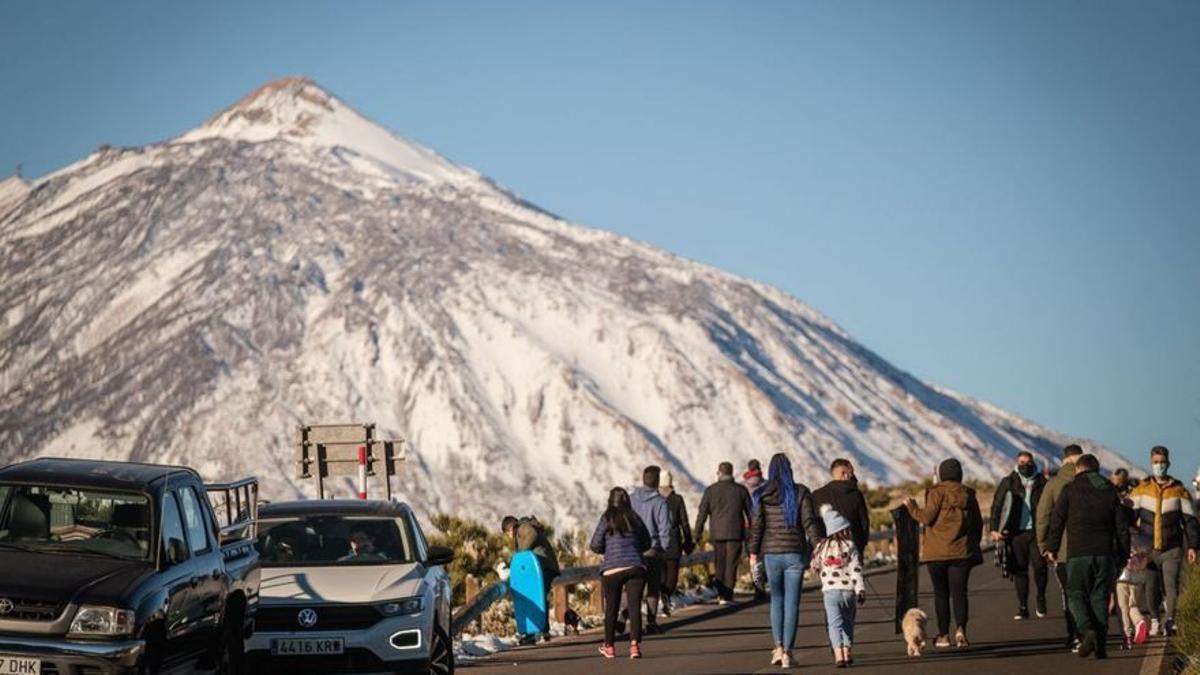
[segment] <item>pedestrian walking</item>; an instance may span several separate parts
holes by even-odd
[[[1133,530],[1129,559],[1117,578],[1115,592],[1118,609],[1121,619],[1124,638],[1122,648],[1126,650],[1131,649],[1134,644],[1143,644],[1148,636],[1148,624],[1143,613],[1140,609],[1140,603],[1143,603],[1146,569],[1149,562],[1149,543]]]
[[[811,494],[805,485],[795,482],[790,462],[783,453],[778,453],[770,460],[768,480],[755,491],[753,499],[753,521],[750,529],[749,546],[752,566],[759,556],[763,557],[770,594],[770,611],[772,634],[775,646],[771,656],[771,664],[789,668],[792,663],[792,654],[798,622],[800,597],[804,573],[811,560],[812,544],[821,538],[822,531],[814,512]]]
[[[968,647],[967,628],[969,612],[968,587],[971,568],[982,563],[981,539],[983,522],[975,491],[962,484],[963,472],[958,459],[947,459],[938,466],[939,482],[927,491],[923,508],[911,496],[905,504],[912,517],[926,527],[921,560],[926,563],[934,590],[936,611],[939,631],[934,644],[940,648],[949,647],[950,610],[952,604],[956,631],[954,637],[956,648]]]
[[[742,484],[751,495],[763,482],[763,476],[760,462],[757,458],[748,461],[746,470],[742,474]],[[758,559],[757,564],[751,565],[751,579],[754,590],[754,601],[761,601],[768,598],[765,586],[765,579],[766,575],[762,560]],[[748,554],[748,548],[743,544],[743,552]]]
[[[699,506],[694,535],[696,542],[702,539],[706,522],[711,518],[711,532],[710,539],[714,553],[714,563],[716,570],[716,585],[719,597],[719,604],[724,605],[733,601],[738,569],[750,514],[750,494],[745,487],[735,482],[733,478],[733,465],[729,462],[721,462],[718,467],[717,481],[706,488]]]
[[[1131,491],[1130,496],[1136,516],[1139,533],[1151,542],[1149,557],[1152,573],[1146,575],[1144,607],[1150,617],[1150,635],[1158,635],[1160,631],[1172,636],[1175,631],[1175,610],[1181,582],[1183,561],[1194,564],[1197,558],[1197,549],[1200,545],[1200,527],[1197,523],[1191,494],[1183,484],[1168,473],[1170,465],[1169,450],[1162,446],[1155,446],[1150,453],[1152,474]],[[1160,624],[1159,597],[1160,593],[1165,603],[1165,621]]]
[[[634,490],[631,496],[632,507],[646,527],[650,535],[651,545],[645,557],[646,573],[646,588],[645,592],[646,612],[645,632],[651,634],[658,632],[657,618],[663,574],[664,559],[667,551],[673,547],[674,536],[667,500],[660,494],[661,470],[659,466],[650,465],[643,470],[642,485]],[[631,605],[627,607],[630,614],[640,611],[640,606]]]
[[[814,506],[819,513],[822,507],[828,505],[842,515],[850,524],[850,537],[858,550],[860,557],[864,555],[870,533],[869,509],[864,495],[859,488],[854,472],[853,464],[847,459],[839,458],[832,462],[830,472],[832,480],[813,492]]]
[[[590,540],[590,549],[604,557],[601,563],[601,588],[604,605],[604,640],[599,652],[606,658],[615,658],[615,639],[622,593],[625,597],[627,606],[635,609],[641,606],[646,574],[646,565],[643,553],[652,548],[650,533],[642,521],[633,510],[629,494],[623,488],[617,487],[610,491],[607,506]],[[639,611],[632,611],[629,618],[630,658],[641,658],[642,623]]]
[[[1078,444],[1068,444],[1062,451],[1062,465],[1056,474],[1046,482],[1035,510],[1035,529],[1039,552],[1044,556],[1047,551],[1047,541],[1051,516],[1055,505],[1063,489],[1075,478],[1075,461],[1084,453]],[[1053,551],[1055,554],[1050,565],[1059,586],[1066,630],[1065,647],[1069,649],[1078,649],[1079,636],[1068,605],[1066,563],[1068,559],[1067,545],[1069,537],[1064,533],[1062,543]]]
[[[746,470],[742,473],[742,483],[752,494],[764,481],[760,461],[757,459],[752,459],[748,461]]]
[[[556,551],[546,535],[545,528],[535,516],[519,518],[509,515],[502,518],[501,529],[511,542],[514,552],[532,551],[542,572],[546,602],[547,615],[543,625],[549,626],[549,597],[553,580],[561,574]],[[534,644],[539,638],[546,642],[551,638],[548,632],[540,635],[518,635],[518,643],[523,645]]]
[[[1038,549],[1035,526],[1037,507],[1047,481],[1038,471],[1032,453],[1019,452],[1015,470],[999,482],[993,501],[990,517],[991,536],[996,545],[1005,548],[1007,567],[1014,583],[1018,605],[1014,620],[1024,620],[1030,617],[1028,602],[1030,586],[1030,569],[1032,568],[1035,584],[1035,612],[1038,619],[1046,616],[1046,593],[1048,582],[1048,565]]]
[[[664,554],[661,589],[662,590],[660,611],[666,616],[670,616],[672,599],[677,589],[681,558],[685,555],[691,555],[695,547],[685,501],[674,489],[672,472],[664,472],[660,492],[666,500],[670,518],[672,535],[670,543]]]
[[[1055,505],[1048,532],[1046,558],[1053,562],[1064,533],[1068,534],[1067,576],[1069,609],[1081,635],[1078,653],[1083,658],[1094,653],[1097,660],[1106,658],[1106,639],[1108,631],[1108,602],[1118,566],[1124,565],[1129,553],[1130,538],[1129,527],[1116,490],[1108,480],[1099,475],[1100,464],[1094,455],[1083,454],[1075,462],[1076,477],[1064,488]]]
[[[845,667],[853,664],[852,648],[857,607],[865,602],[866,593],[862,559],[858,548],[853,539],[852,523],[827,502],[817,507],[827,537],[815,545],[813,556],[813,566],[821,581],[828,633],[836,667]]]

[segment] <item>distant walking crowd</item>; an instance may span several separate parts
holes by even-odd
[[[1169,450],[1159,445],[1150,450],[1151,475],[1139,483],[1122,468],[1103,478],[1097,458],[1073,443],[1062,450],[1062,465],[1052,477],[1038,469],[1032,453],[1019,453],[1014,470],[999,482],[986,522],[974,489],[964,483],[962,463],[952,458],[938,464],[935,484],[926,491],[924,503],[908,497],[902,508],[923,527],[920,555],[933,588],[937,648],[968,648],[969,586],[972,569],[982,563],[985,527],[996,549],[997,563],[1014,583],[1018,621],[1046,617],[1049,572],[1057,578],[1065,617],[1065,645],[1084,657],[1105,658],[1110,613],[1119,614],[1123,648],[1129,649],[1156,634],[1173,634],[1184,561],[1195,564],[1200,534],[1190,491],[1169,474]],[[591,550],[601,555],[601,588],[604,605],[604,639],[599,651],[606,659],[616,657],[616,638],[628,628],[630,658],[643,657],[643,635],[658,633],[657,615],[670,616],[682,558],[693,552],[707,530],[713,553],[712,583],[721,606],[733,603],[740,562],[747,554],[756,595],[768,598],[772,640],[771,665],[792,667],[804,573],[813,569],[820,583],[830,650],[837,667],[851,666],[857,609],[865,602],[864,556],[870,529],[869,510],[850,461],[837,458],[830,467],[831,481],[815,491],[796,481],[789,458],[781,452],[771,457],[765,477],[759,463],[752,460],[738,483],[731,462],[719,463],[716,479],[703,493],[694,527],[690,527],[684,499],[674,491],[672,476],[654,465],[644,468],[641,485],[632,490],[614,486],[589,542]],[[925,614],[914,608],[920,626],[903,626],[912,655],[921,655]],[[534,530],[514,521],[504,528],[520,541],[517,548],[539,546]]]

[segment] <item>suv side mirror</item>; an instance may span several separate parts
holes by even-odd
[[[453,550],[447,547],[437,546],[429,546],[427,553],[427,557],[425,563],[428,566],[442,566],[451,563],[454,559],[455,555]]]
[[[177,538],[171,538],[167,540],[166,551],[166,558],[168,565],[172,566],[184,562],[187,558],[187,554],[186,547],[183,541]]]

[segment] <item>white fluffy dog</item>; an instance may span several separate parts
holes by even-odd
[[[901,627],[907,647],[907,654],[911,657],[917,657],[921,656],[926,643],[926,633],[927,615],[920,608],[911,608],[903,615]]]

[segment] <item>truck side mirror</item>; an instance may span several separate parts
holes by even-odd
[[[448,547],[436,546],[429,546],[425,563],[428,566],[439,566],[446,565],[452,562],[454,558],[454,551]]]
[[[173,566],[184,562],[187,558],[187,553],[185,545],[183,541],[177,538],[171,538],[167,540],[166,553],[166,558],[168,565]]]

